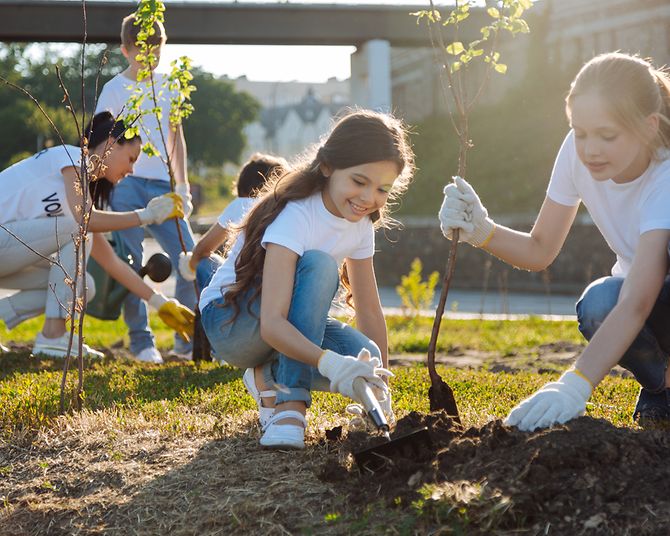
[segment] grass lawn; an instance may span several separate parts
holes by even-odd
[[[296,454],[260,451],[253,401],[243,387],[240,370],[216,364],[171,362],[158,367],[115,358],[85,364],[85,411],[58,416],[61,362],[29,357],[28,349],[0,355],[0,534],[46,533],[48,526],[58,527],[58,533],[104,534],[421,534],[432,522],[420,508],[396,509],[385,506],[363,520],[348,513],[347,501],[318,479],[319,467],[330,448],[323,440],[325,429],[348,422],[343,412],[348,401],[339,395],[316,393],[309,415],[308,448]],[[501,356],[538,355],[540,347],[559,342],[575,345],[583,343],[573,322],[551,322],[531,319],[522,322],[443,321],[439,352],[495,352]],[[537,373],[517,366],[512,373],[495,373],[485,369],[441,367],[440,372],[454,390],[465,426],[480,426],[492,419],[503,418],[513,405],[544,383],[556,377],[558,373]],[[628,426],[637,390],[635,381],[610,375],[596,391],[587,410],[589,415],[610,420],[615,426]],[[428,412],[428,375],[423,364],[395,368],[392,383],[395,410],[399,418],[412,410]],[[392,354],[426,351],[431,319],[389,318]],[[113,349],[125,337],[122,323],[87,320],[86,343]],[[30,341],[40,324],[38,320],[12,332],[0,332],[2,343]],[[169,349],[172,336],[155,317],[151,318],[160,348]],[[68,376],[71,389],[76,379],[76,370]]]

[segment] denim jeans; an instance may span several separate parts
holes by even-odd
[[[633,373],[638,382],[647,390],[656,394],[665,388],[665,373],[668,366],[668,356],[670,352],[670,285],[670,277],[665,281],[652,311],[641,331],[619,361],[619,365]],[[586,339],[590,340],[617,302],[624,279],[619,277],[603,277],[590,284],[585,290],[576,305],[579,329]]]
[[[234,311],[233,306],[223,306],[223,297],[210,302],[201,313],[203,326],[210,342],[216,358],[232,365],[245,369],[262,365],[266,383],[278,386],[276,404],[290,401],[304,401],[309,408],[311,401],[310,390],[328,390],[329,382],[316,368],[288,357],[274,350],[260,337],[260,297],[250,302],[251,290],[241,297],[238,317],[233,321]],[[295,327],[309,340],[324,349],[328,349],[344,355],[357,355],[362,348],[366,348],[375,356],[380,356],[379,348],[371,339],[349,326],[327,315],[339,284],[338,268],[334,259],[324,252],[310,249],[298,259],[291,302],[287,319]]]
[[[214,274],[221,264],[213,257],[208,257],[201,259],[196,267],[196,279],[200,293],[203,289],[208,286]]]
[[[151,199],[169,192],[171,187],[167,181],[146,179],[134,176],[127,176],[114,187],[110,200],[111,210],[122,212],[144,208]],[[136,354],[147,348],[155,346],[155,339],[148,325],[147,310],[146,303],[131,292],[124,301],[124,319],[129,329],[130,345],[131,352]],[[170,219],[159,225],[150,225],[146,228],[168,255],[174,268],[178,266],[179,255],[182,251],[174,219]],[[142,261],[143,251],[144,230],[141,226],[120,231],[119,233],[133,260],[133,265],[138,271]],[[184,305],[193,309],[196,303],[196,297],[193,283],[185,280],[176,269],[176,281],[175,298]],[[192,251],[194,243],[193,235],[188,222],[182,219],[179,223],[187,251]],[[175,333],[174,350],[180,353],[188,353],[192,346]]]

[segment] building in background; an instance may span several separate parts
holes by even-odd
[[[290,159],[300,154],[308,147],[318,142],[321,137],[328,132],[336,115],[350,104],[349,81],[332,78],[324,83],[282,82],[255,82],[242,77],[231,80],[238,91],[246,91],[255,97],[262,105],[260,119],[246,127],[247,147],[243,159],[257,151],[273,153]]]
[[[600,53],[619,50],[653,58],[656,65],[670,64],[670,1],[663,0],[538,0],[528,14],[535,27],[531,26],[531,35],[518,35],[513,39],[506,39],[501,46],[501,58],[509,67],[507,75],[497,78],[494,84],[490,84],[483,98],[483,102],[494,103],[526,76],[532,46],[541,46],[543,56],[548,65],[574,73],[587,60]],[[391,52],[392,105],[394,110],[411,124],[446,111],[439,74],[441,67],[432,49],[420,48],[393,48]]]

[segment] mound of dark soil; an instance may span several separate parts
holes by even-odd
[[[327,462],[321,477],[340,487],[355,504],[379,495],[388,503],[406,506],[419,497],[426,499],[424,510],[431,510],[431,523],[447,526],[467,520],[468,534],[501,530],[528,529],[531,533],[564,534],[667,534],[670,528],[670,432],[616,428],[607,421],[581,418],[562,426],[533,433],[524,433],[494,421],[481,428],[460,429],[443,413],[424,414],[412,413],[399,422],[395,434],[401,434],[421,426],[429,427],[432,444],[421,447],[409,457],[394,456],[377,473],[362,472],[343,456]],[[340,450],[353,452],[370,445],[370,438],[364,434],[352,433],[340,443]]]

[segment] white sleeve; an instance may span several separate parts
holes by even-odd
[[[275,219],[266,229],[261,242],[262,247],[266,247],[268,243],[274,243],[285,247],[296,253],[299,257],[303,255],[307,241],[307,235],[312,227],[303,208],[289,202],[286,206]]]
[[[217,220],[218,223],[221,227],[226,228],[232,223],[237,223],[241,220],[244,215],[244,208],[239,198],[236,198],[226,207],[220,215]]]
[[[121,113],[121,107],[118,103],[118,99],[115,91],[112,87],[113,79],[106,83],[103,87],[97,102],[95,112],[96,114],[104,111],[110,111],[115,117]]]
[[[668,170],[662,180],[657,181],[655,187],[651,189],[646,197],[642,202],[640,208],[640,235],[648,231],[662,229],[666,230],[670,228],[670,165]]]
[[[581,196],[577,190],[574,180],[575,161],[576,153],[574,143],[574,132],[570,131],[566,137],[560,149],[555,161],[550,181],[547,190],[547,196],[552,200],[560,204],[570,206],[575,206],[579,204],[581,200]]]
[[[374,227],[371,221],[369,221],[369,225],[362,229],[362,233],[361,240],[357,249],[347,256],[349,258],[358,260],[359,259],[365,259],[373,257],[375,245],[375,232]]]

